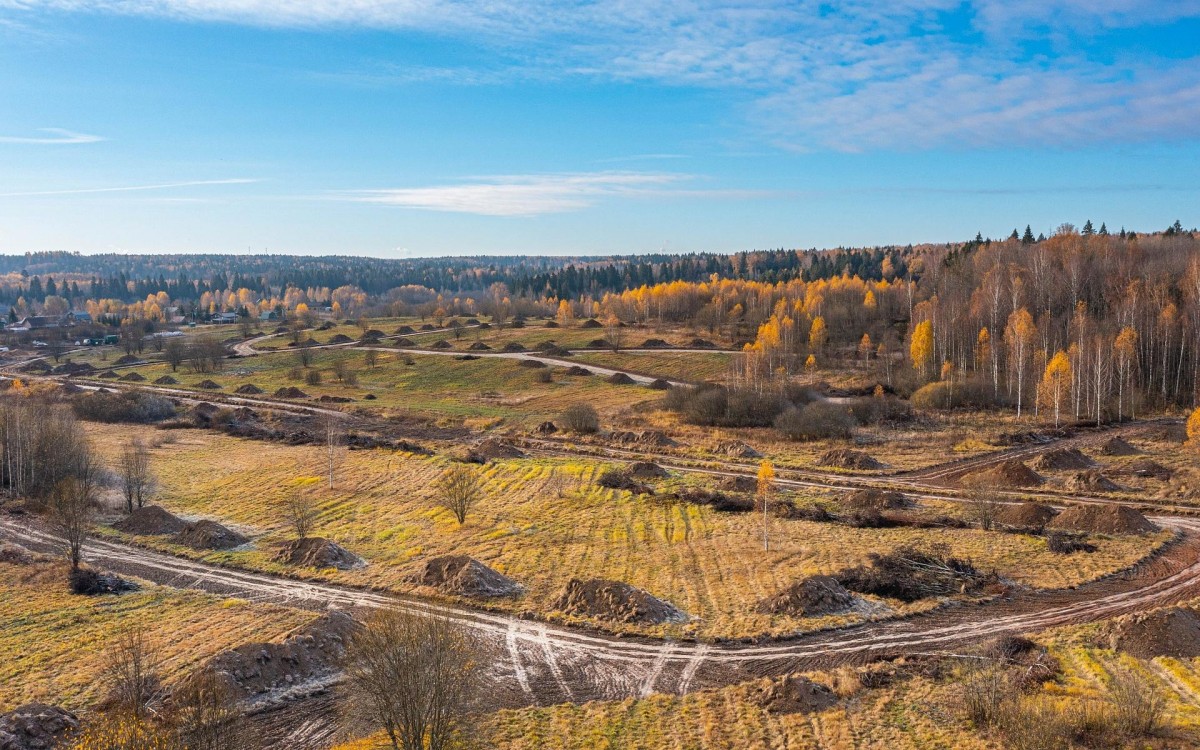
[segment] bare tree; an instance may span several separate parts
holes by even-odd
[[[449,620],[396,609],[384,609],[374,613],[363,629],[351,641],[347,656],[346,685],[354,709],[363,718],[383,727],[395,750],[450,750],[465,743],[465,715],[472,707],[478,686],[478,648],[467,630]]]
[[[95,505],[94,493],[85,481],[76,477],[70,477],[59,482],[55,487],[50,497],[51,516],[54,526],[63,539],[64,551],[73,571],[79,570],[82,560],[82,548],[91,527]]]
[[[371,369],[375,368],[378,361],[378,351],[372,348],[369,348],[364,351],[364,361],[367,367]]]
[[[134,509],[144,507],[146,497],[152,492],[154,479],[150,466],[149,453],[142,441],[138,438],[133,438],[123,447],[118,466],[118,475],[125,501],[126,513],[132,513]]]
[[[315,526],[319,513],[315,502],[310,495],[297,491],[290,494],[283,502],[281,510],[283,518],[293,531],[299,540],[305,540]]]
[[[997,516],[1004,505],[1003,501],[998,494],[989,488],[974,484],[967,489],[965,495],[969,513],[980,526],[982,530],[990,531],[995,524]]]
[[[437,504],[453,513],[460,524],[464,523],[469,512],[478,501],[481,495],[481,484],[477,472],[466,464],[455,464],[445,471],[435,484],[434,491],[434,499]]]
[[[170,721],[181,745],[189,750],[248,750],[262,746],[253,733],[237,703],[237,697],[227,682],[211,669],[201,669],[186,680],[172,695]]]
[[[613,352],[619,351],[623,343],[624,337],[624,328],[619,320],[614,314],[610,314],[606,319],[604,325],[605,334],[604,337],[606,342]]]
[[[186,348],[184,343],[179,336],[171,339],[165,346],[164,351],[164,359],[171,367],[173,372],[177,371],[179,367],[183,362],[186,356]]]
[[[297,359],[302,367],[307,368],[311,366],[313,362],[314,356],[314,351],[306,346],[301,346],[297,351]]]
[[[143,629],[137,626],[117,633],[106,652],[105,678],[109,688],[109,699],[117,710],[126,715],[139,719],[146,718],[152,705],[163,697],[163,683],[161,677],[162,658],[156,643],[152,642]]]

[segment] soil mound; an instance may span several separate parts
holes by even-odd
[[[264,393],[264,391],[256,385],[247,383],[235,389],[235,393],[240,394],[244,394],[255,395]]]
[[[624,431],[615,431],[609,434],[609,441],[618,444],[657,447],[669,447],[674,446],[678,444],[664,432],[659,430],[648,430],[640,432]]]
[[[658,464],[651,462],[642,461],[633,463],[628,467],[627,472],[629,476],[640,479],[653,479],[666,478],[670,476],[669,472]]]
[[[432,344],[430,348],[433,349],[443,350],[452,348],[452,345],[448,341],[442,340],[438,340]]]
[[[498,438],[485,438],[472,447],[469,453],[469,460],[476,463],[484,463],[493,460],[525,458],[525,454],[509,441]]]
[[[669,390],[671,386],[670,382],[664,379],[659,378],[651,382],[648,387],[653,390]]]
[[[1016,505],[1005,505],[996,513],[995,520],[1000,525],[1021,529],[1041,530],[1056,516],[1057,511],[1049,505],[1033,502],[1024,502]]]
[[[204,665],[203,670],[217,675],[241,698],[248,699],[274,692],[292,692],[325,686],[337,675],[349,641],[359,632],[362,626],[345,612],[331,611],[300,630],[281,643],[249,643],[216,655]]]
[[[729,441],[722,441],[716,445],[714,452],[724,455],[737,458],[760,458],[763,454],[742,441],[734,440]]]
[[[690,504],[707,506],[716,512],[731,513],[744,513],[754,510],[755,504],[754,499],[740,495],[728,495],[723,492],[703,489],[685,489],[678,494],[679,500]]]
[[[851,493],[841,504],[849,510],[897,510],[907,508],[913,504],[908,497],[899,492],[882,490],[874,488],[864,488]]]
[[[737,492],[757,492],[757,482],[755,477],[747,476],[734,476],[727,479],[722,483],[722,487],[728,491]]]
[[[398,328],[395,332],[396,335],[403,336],[414,334],[416,331],[410,326],[405,325]]]
[[[814,576],[799,581],[769,598],[760,601],[755,608],[760,614],[775,615],[789,615],[799,617],[810,617],[831,614],[844,611],[853,605],[855,599],[837,580],[829,576]]]
[[[596,329],[604,327],[600,322],[593,318],[594,319],[589,319],[583,322],[580,327],[584,329]]]
[[[275,561],[302,567],[325,568],[335,568],[341,570],[354,570],[365,566],[365,561],[332,541],[318,537],[312,537],[284,544],[274,558]]]
[[[1174,474],[1173,470],[1157,462],[1150,459],[1137,459],[1128,465],[1121,473],[1129,474],[1135,476],[1143,478],[1151,478],[1164,481],[1169,480]]]
[[[1077,473],[1067,481],[1067,489],[1076,492],[1109,492],[1118,491],[1122,488],[1095,469]]]
[[[472,351],[485,351],[493,349],[491,346],[481,341],[478,341],[471,344],[468,349]]]
[[[205,379],[196,385],[196,387],[204,389],[215,390],[220,389],[223,387],[215,382],[209,379]]]
[[[218,523],[208,520],[202,520],[189,524],[172,538],[172,542],[199,550],[226,550],[238,547],[249,542],[248,538]]]
[[[113,528],[126,533],[137,535],[160,535],[177,534],[187,527],[188,523],[157,505],[150,505],[136,510],[121,520],[113,524]]]
[[[518,342],[514,342],[510,341],[503,346],[502,351],[507,352],[522,352],[526,351],[526,347]]]
[[[1137,534],[1155,532],[1159,528],[1134,508],[1122,505],[1077,505],[1066,508],[1047,525],[1052,528],[1073,531],[1104,534]]]
[[[544,323],[543,328],[560,328],[559,324],[553,320],[549,320]]]
[[[321,403],[349,403],[353,402],[353,398],[341,396],[335,396],[326,394],[319,397],[317,401]]]
[[[524,589],[519,583],[473,558],[463,555],[451,555],[434,558],[427,561],[422,571],[412,576],[409,580],[415,584],[435,588],[445,593],[476,598],[486,598],[515,596],[523,593]]]
[[[762,707],[775,714],[805,714],[818,712],[836,705],[838,700],[835,694],[828,688],[799,675],[792,674],[773,679],[758,691],[755,700]]]
[[[137,363],[141,361],[138,357],[130,354],[122,356],[113,362],[115,366],[122,366]]]
[[[433,324],[425,323],[420,328],[421,331],[432,331],[437,329]]]
[[[518,366],[535,369],[538,369],[547,367],[546,363],[540,360],[530,359],[521,359]]]
[[[165,375],[152,382],[157,385],[177,385],[178,381],[173,377],[169,375]]]
[[[826,452],[818,460],[816,465],[846,469],[869,470],[886,468],[883,464],[864,452],[847,449],[837,449]]]
[[[119,378],[121,381],[128,382],[143,382],[147,379],[142,375],[136,372],[130,372]]]
[[[1179,658],[1189,658],[1200,656],[1200,613],[1185,607],[1170,607],[1115,620],[1111,636],[1112,647],[1144,659],[1149,659],[1159,656]]]
[[[96,375],[97,378],[104,379],[114,379],[119,377],[116,373],[110,370],[107,370]]]
[[[1095,462],[1089,458],[1077,449],[1055,449],[1042,454],[1031,464],[1031,468],[1038,470],[1057,470],[1088,469],[1095,466]]]
[[[576,365],[570,367],[565,370],[565,374],[571,376],[589,376],[593,374],[592,371],[580,366]]]
[[[1127,456],[1140,454],[1141,451],[1124,439],[1119,437],[1113,437],[1100,445],[1099,450],[1102,454],[1110,456]]]
[[[641,344],[641,348],[669,348],[670,344],[665,340],[658,338],[648,338]]]
[[[23,547],[9,543],[0,543],[0,564],[21,565],[28,565],[33,563],[35,559],[34,555]]]
[[[353,342],[354,340],[353,338],[347,335],[339,333],[330,338],[329,343],[332,344],[343,344]]]
[[[80,722],[75,715],[61,708],[38,702],[26,704],[0,715],[0,750],[45,750],[58,747],[80,728]]]
[[[578,580],[571,579],[553,607],[569,614],[596,617],[626,623],[655,624],[686,621],[687,616],[671,604],[655,597],[644,590],[623,582],[601,579]]]
[[[998,488],[1007,488],[1030,487],[1040,485],[1043,481],[1042,477],[1019,460],[1011,459],[990,468],[970,473],[960,479],[960,484],[967,486]]]
[[[689,348],[698,349],[714,349],[718,347],[714,342],[701,338],[694,338],[688,344]]]
[[[308,395],[295,386],[278,388],[273,395],[277,398],[307,398]]]
[[[409,338],[405,337],[401,337],[396,339],[393,343],[398,347],[410,347],[417,346],[415,342]]]
[[[610,376],[607,380],[608,383],[616,385],[632,385],[636,382],[628,375],[621,372],[617,372]]]

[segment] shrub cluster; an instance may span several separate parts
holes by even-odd
[[[108,423],[155,423],[174,417],[176,413],[175,405],[168,399],[148,393],[130,392],[96,392],[75,395],[71,402],[72,410],[78,418],[92,421]]]

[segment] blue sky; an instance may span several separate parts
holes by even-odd
[[[617,0],[606,2],[391,0],[0,0],[0,250],[275,252],[383,255],[628,253],[905,243],[1006,235],[1015,225],[1049,233],[1060,222],[1094,221],[1144,230],[1200,223],[1200,0],[1155,3],[1130,0],[913,0],[828,2]]]

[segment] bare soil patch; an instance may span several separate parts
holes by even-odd
[[[172,542],[200,550],[224,550],[236,548],[249,542],[248,538],[220,524],[210,520],[201,520],[190,524],[172,538]]]
[[[762,600],[756,605],[755,610],[761,614],[774,615],[789,615],[797,617],[809,617],[833,614],[844,611],[854,605],[854,597],[834,577],[817,575],[801,580],[772,596]]]
[[[646,430],[641,432],[627,431],[614,431],[608,434],[608,442],[629,446],[662,447],[671,447],[679,444],[664,432],[659,430]]]
[[[799,675],[791,674],[772,680],[759,690],[755,698],[757,703],[772,714],[805,714],[819,712],[836,705],[838,700],[835,694],[828,688]]]
[[[1088,469],[1095,466],[1095,462],[1083,454],[1080,450],[1072,448],[1064,448],[1049,451],[1042,454],[1030,464],[1031,468],[1041,471],[1050,470],[1057,470]]]
[[[176,534],[183,531],[187,527],[188,523],[159,506],[151,505],[136,510],[121,520],[113,524],[113,528],[129,534],[150,536]]]
[[[518,582],[475,559],[464,555],[451,555],[438,557],[428,560],[421,571],[411,577],[410,581],[418,585],[431,587],[448,594],[476,598],[506,597],[520,595],[525,589]]]
[[[365,562],[360,558],[339,545],[327,539],[319,537],[312,537],[301,540],[297,540],[284,544],[274,558],[275,561],[302,567],[325,568],[333,568],[341,570],[354,570],[364,566]]]
[[[1114,622],[1110,638],[1112,647],[1141,658],[1149,659],[1159,656],[1179,658],[1189,658],[1200,656],[1200,614],[1188,607],[1171,607],[1120,618]]]
[[[1121,487],[1106,477],[1099,471],[1094,469],[1077,473],[1068,480],[1066,485],[1067,489],[1076,492],[1112,492],[1121,490]]]
[[[885,468],[885,465],[864,452],[848,449],[835,449],[826,452],[815,462],[820,466],[857,470],[871,470]]]
[[[0,715],[0,750],[45,750],[60,746],[79,730],[80,722],[74,714],[61,708],[38,702],[33,702],[21,706]]]
[[[1142,478],[1149,478],[1164,481],[1169,480],[1175,472],[1170,468],[1148,458],[1142,458],[1134,461],[1122,469],[1114,471],[1113,473],[1126,474]]]
[[[959,483],[964,486],[973,487],[1012,488],[1031,487],[1040,485],[1043,481],[1042,477],[1023,463],[1014,459],[1009,459],[995,466],[979,471],[970,473],[960,479]]]
[[[655,597],[644,590],[623,582],[601,579],[578,580],[571,579],[553,607],[569,614],[596,617],[625,623],[656,624],[686,621],[688,616],[671,604]]]
[[[657,464],[652,462],[640,461],[632,464],[628,467],[627,472],[631,477],[648,480],[666,478],[671,474],[665,469]]]
[[[1019,504],[1003,506],[996,514],[995,520],[998,524],[1012,528],[1039,531],[1045,527],[1056,515],[1057,511],[1049,505],[1035,502],[1024,502]]]
[[[1077,505],[1066,508],[1046,526],[1056,529],[1105,534],[1140,534],[1158,531],[1158,527],[1135,509],[1124,505]]]
[[[1126,440],[1118,436],[1114,436],[1100,445],[1098,449],[1103,455],[1112,456],[1128,456],[1140,454],[1142,452]]]

